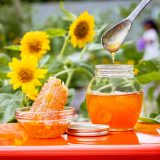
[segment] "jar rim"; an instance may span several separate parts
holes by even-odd
[[[105,65],[101,64],[103,65],[96,65],[95,68],[95,76],[98,77],[117,77],[132,78],[134,77],[134,71],[133,73],[134,67],[133,65],[121,64],[109,64]]]
[[[58,110],[46,111],[33,111],[29,110],[32,108],[29,106],[27,107],[23,107],[16,109],[16,114],[18,112],[25,113],[36,114],[34,113],[39,114],[52,113],[56,114],[54,113],[71,113],[76,110],[75,109],[74,107],[68,107],[62,110]]]
[[[94,67],[98,69],[105,68],[133,68],[134,66],[135,65],[121,64],[99,64],[101,65],[97,65]]]

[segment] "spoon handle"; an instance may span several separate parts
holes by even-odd
[[[135,19],[146,6],[151,0],[142,0],[141,2],[136,8],[127,18],[128,19],[129,19],[132,23]]]

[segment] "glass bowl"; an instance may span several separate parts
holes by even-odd
[[[54,111],[54,110],[46,112],[34,112],[30,110],[30,107],[23,107],[16,110],[16,119],[17,119],[19,124],[23,127],[24,130],[30,138],[55,138],[60,136],[67,131],[68,126],[71,122],[74,117],[75,119],[75,109],[72,107],[67,107],[66,109],[59,111]]]

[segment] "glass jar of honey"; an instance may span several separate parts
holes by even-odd
[[[131,65],[96,65],[95,74],[95,76],[91,81],[88,87],[87,92],[86,98],[89,115],[93,124],[106,124],[110,126],[110,130],[113,131],[121,131],[132,130],[134,127],[138,119],[141,110],[143,98],[143,91],[141,86],[137,80],[134,76],[134,71],[133,73],[134,67]]]

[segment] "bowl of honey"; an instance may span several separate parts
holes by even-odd
[[[30,110],[30,107],[23,107],[16,110],[16,118],[18,121],[18,122],[30,138],[54,138],[59,137],[67,131],[68,127],[75,116],[75,109],[72,107],[68,107],[63,110],[59,111],[55,110],[55,111],[53,110],[45,112],[34,112]]]

